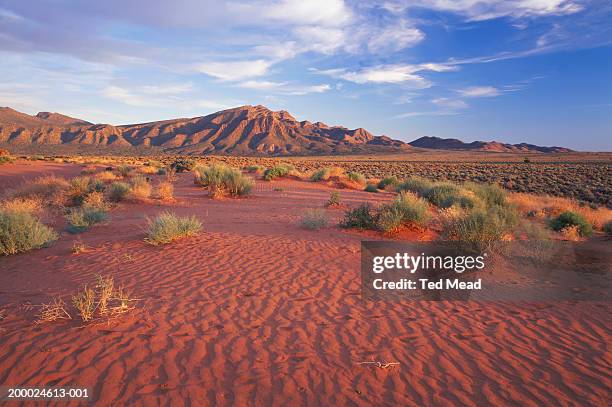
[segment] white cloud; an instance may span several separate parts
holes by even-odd
[[[491,86],[478,86],[474,87],[470,87],[458,90],[459,93],[464,97],[492,97],[497,96],[501,93],[499,89]]]
[[[100,92],[101,95],[108,98],[130,106],[156,108],[166,108],[170,105],[177,112],[184,111],[182,112],[191,111],[195,108],[200,108],[210,110],[217,110],[226,109],[232,106],[232,103],[228,103],[191,97],[188,95],[180,97],[173,93],[151,93],[151,88],[155,88],[155,86],[132,87],[134,88],[111,85],[103,88]],[[166,88],[171,90],[171,85]],[[164,85],[158,88],[164,88]]]
[[[367,43],[368,49],[371,53],[377,53],[383,50],[398,51],[421,42],[425,37],[422,31],[413,27],[393,27],[388,29],[383,30],[372,37]]]
[[[415,0],[410,3],[410,7],[420,7],[435,10],[451,12],[466,16],[469,20],[476,21],[487,20],[501,17],[522,18],[556,15],[565,15],[575,13],[583,9],[581,1],[573,0]],[[392,6],[386,9],[393,10]]]
[[[468,107],[468,104],[462,100],[442,97],[443,98],[437,98],[432,100],[432,103],[439,106],[451,109],[463,109]]]
[[[336,50],[342,47],[345,42],[345,34],[344,30],[337,28],[330,28],[314,26],[302,26],[294,29],[294,32],[302,45],[301,52],[310,51],[315,51],[324,54],[331,54]]]
[[[444,72],[457,70],[458,68],[454,66],[442,64],[427,63],[423,64],[412,65],[408,64],[404,65],[397,64],[393,65],[380,65],[366,68],[356,71],[349,71],[345,69],[333,69],[320,71],[313,69],[314,72],[335,77],[341,78],[348,81],[361,84],[370,83],[401,83],[410,84],[418,88],[426,88],[431,86],[430,82],[417,73],[424,71]]]
[[[271,66],[273,62],[262,59],[258,59],[256,60],[230,61],[224,62],[210,62],[197,64],[195,68],[197,71],[222,80],[233,81],[265,75]]]
[[[237,86],[242,88],[260,90],[265,90],[276,89],[287,84],[284,82],[260,81],[253,80],[242,82],[237,85]]]
[[[278,0],[276,1],[252,1],[244,3],[230,2],[228,4],[229,11],[237,14],[250,22],[257,21],[264,23],[269,22],[286,25],[317,25],[329,27],[335,27],[343,25],[350,21],[352,13],[343,0]]]

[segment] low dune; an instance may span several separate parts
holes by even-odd
[[[78,236],[88,249],[77,255],[70,251],[77,237],[64,232],[52,247],[0,259],[0,307],[7,315],[0,322],[0,381],[1,385],[89,387],[94,405],[375,405],[381,406],[466,405],[609,405],[612,379],[610,304],[606,302],[513,303],[480,302],[366,302],[360,297],[360,240],[379,237],[331,226],[314,232],[300,228],[300,214],[307,208],[322,207],[334,189],[324,184],[283,179],[258,183],[248,198],[212,200],[194,183],[190,174],[179,174],[172,210],[179,215],[196,215],[203,225],[203,233],[162,247],[144,243],[146,220],[168,209],[169,204],[120,203],[108,222]],[[139,299],[135,311],[111,320],[83,325],[76,320],[37,324],[34,305],[49,301],[53,296],[69,294],[98,273],[115,276]],[[340,190],[344,205],[389,201],[393,194]],[[18,167],[0,175],[3,188],[27,177]],[[55,164],[27,164],[38,175],[55,171]],[[76,176],[81,167],[62,165],[55,175]],[[334,226],[342,215],[342,209],[327,209]],[[410,238],[428,240],[432,236],[415,231]]]

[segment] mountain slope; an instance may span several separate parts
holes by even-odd
[[[457,139],[448,138],[430,137],[425,136],[413,141],[409,143],[413,147],[433,149],[452,150],[468,150],[483,151],[506,152],[534,152],[549,153],[570,152],[574,151],[567,148],[561,147],[544,147],[526,143],[514,144],[510,144],[493,141],[489,142],[479,141],[468,143],[463,142]]]
[[[122,146],[157,146],[166,150],[188,154],[239,154],[276,155],[325,154],[383,152],[399,152],[412,149],[406,143],[383,136],[375,136],[361,128],[351,130],[340,126],[331,127],[319,122],[298,121],[285,111],[274,112],[262,106],[242,106],[201,117],[119,126],[101,124],[95,125],[57,114],[41,113],[31,116],[12,110],[0,115],[0,142],[52,144],[88,144]]]

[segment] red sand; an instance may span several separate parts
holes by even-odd
[[[112,211],[110,221],[79,236],[92,249],[77,256],[70,253],[76,237],[65,233],[53,247],[0,259],[0,305],[8,314],[0,323],[0,385],[90,386],[96,405],[403,405],[412,406],[435,405],[609,405],[612,382],[609,303],[557,303],[511,304],[464,302],[363,302],[360,297],[359,244],[362,235],[333,227],[316,232],[299,228],[299,215],[305,208],[322,206],[332,190],[327,186],[289,180],[258,184],[252,197],[213,201],[184,174],[175,190],[180,202],[169,208],[180,214],[196,214],[204,223],[203,235],[156,248],[143,243],[145,218],[166,210],[168,206],[124,204]],[[94,273],[109,273],[142,298],[137,310],[111,322],[84,326],[75,321],[34,325],[35,313],[26,306],[45,302],[55,295],[67,295],[83,283],[91,282]],[[387,195],[342,190],[343,201],[351,205],[367,200],[385,200]],[[358,363],[370,360],[401,363],[386,370]],[[342,210],[328,210],[338,218]]]

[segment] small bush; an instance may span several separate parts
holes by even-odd
[[[387,186],[391,186],[394,187],[398,185],[399,185],[399,180],[394,176],[390,176],[392,177],[387,177],[379,181],[378,186],[377,184],[378,189],[384,190]]]
[[[464,187],[468,190],[473,192],[487,207],[498,206],[507,206],[507,196],[506,192],[502,188],[497,185],[487,184],[478,184],[469,182],[464,184]]]
[[[39,197],[45,200],[52,200],[56,197],[63,195],[70,185],[66,179],[54,176],[46,176],[42,177],[39,177],[32,181],[27,182],[16,190],[12,192],[11,196],[18,197]]]
[[[128,197],[132,200],[138,202],[142,202],[147,200],[151,196],[151,192],[153,188],[147,177],[140,175],[134,177],[130,183],[130,191]]]
[[[368,184],[363,191],[373,193],[378,193],[379,191],[376,185],[372,184]]]
[[[377,224],[378,218],[377,214],[375,214],[370,205],[366,203],[354,209],[350,209],[345,212],[344,218],[339,225],[344,228],[374,229]]]
[[[359,184],[365,184],[366,182],[366,178],[363,174],[355,172],[348,172],[347,174],[347,178],[351,181],[355,182]]]
[[[0,254],[5,255],[10,255],[35,249],[45,247],[57,239],[57,234],[50,228],[41,223],[37,218],[30,213],[25,211],[14,211],[0,210]]]
[[[132,169],[130,166],[126,165],[121,165],[117,167],[117,170],[121,176],[125,178],[129,176],[132,170]]]
[[[244,175],[237,169],[223,165],[215,164],[207,167],[196,167],[194,170],[194,182],[199,185],[206,187],[213,198],[221,197],[226,195],[233,196],[241,196],[249,194],[255,182],[249,177]]]
[[[84,206],[85,207],[72,209],[66,217],[68,224],[68,231],[71,233],[80,233],[86,231],[92,226],[105,220],[107,216],[106,210],[103,208],[90,207]]]
[[[285,164],[281,164],[272,168],[264,170],[263,179],[267,181],[270,181],[276,178],[283,177],[289,175],[294,169],[293,165]]]
[[[170,168],[176,172],[176,173],[187,172],[191,171],[196,167],[197,163],[195,160],[187,158],[177,158],[172,164],[171,162]]]
[[[202,225],[200,221],[195,216],[187,217],[180,217],[170,212],[164,212],[154,219],[148,221],[148,229],[146,241],[152,245],[165,244],[180,238],[191,236],[200,232]]]
[[[15,212],[21,212],[34,213],[41,212],[42,210],[43,203],[41,199],[37,197],[25,197],[23,198],[13,198],[0,203],[0,210],[10,211]]]
[[[89,288],[85,285],[82,289],[72,296],[72,302],[82,320],[86,322],[92,319],[95,311],[95,293],[93,289]]]
[[[89,177],[77,177],[70,180],[69,183],[68,195],[69,203],[73,206],[78,206],[82,205],[85,199],[89,193],[93,191],[93,186]]]
[[[328,207],[336,207],[340,205],[340,194],[338,191],[335,191],[331,192],[329,200],[326,202],[325,206]]]
[[[603,227],[603,230],[608,236],[612,236],[612,220],[607,222],[606,222]]]
[[[392,232],[405,222],[409,222],[418,225],[424,225],[429,218],[428,205],[426,201],[411,193],[401,192],[393,203],[382,207],[379,216],[379,229],[386,232]]]
[[[456,203],[459,199],[461,191],[459,187],[453,184],[449,183],[439,183],[432,186],[432,187],[422,193],[423,196],[433,204],[437,206],[442,208],[446,208],[451,206]]]
[[[151,195],[152,187],[149,181],[146,177],[140,175],[134,178],[133,178],[130,184],[129,198],[134,201],[146,201]]]
[[[157,184],[156,193],[157,198],[163,201],[173,201],[174,199],[174,188],[173,184],[167,181],[164,181]]]
[[[264,172],[266,168],[264,166],[258,165],[251,165],[249,166],[248,166],[244,169],[249,173],[255,173]]]
[[[426,179],[419,177],[413,176],[406,179],[398,185],[397,190],[400,191],[404,191],[413,192],[422,195],[428,190],[432,187],[432,182]]]
[[[13,161],[12,157],[8,156],[0,156],[0,165],[9,163],[13,162]]]
[[[109,186],[108,191],[109,199],[115,202],[119,202],[125,199],[130,191],[130,187],[127,183],[121,182],[114,182]]]
[[[321,181],[326,181],[332,177],[339,177],[344,175],[344,169],[337,167],[326,167],[314,171],[310,176],[310,180],[314,182]]]
[[[317,230],[327,226],[329,221],[328,217],[324,210],[316,208],[306,210],[302,216],[301,224],[304,228],[312,230]]]
[[[448,217],[445,222],[443,235],[446,239],[459,242],[471,249],[480,250],[488,248],[492,248],[499,242],[504,241],[512,228],[517,222],[517,216],[515,211],[511,208],[494,207],[487,210],[480,208],[469,211],[464,216]]]
[[[575,212],[567,211],[562,213],[557,217],[550,221],[550,226],[553,230],[557,231],[561,231],[569,226],[577,226],[581,237],[590,236],[593,231],[592,227],[583,216]]]

